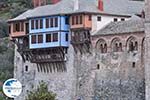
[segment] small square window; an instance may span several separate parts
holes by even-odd
[[[114,18],[114,22],[117,22],[119,20],[116,18]]]
[[[97,21],[101,21],[101,16],[98,16],[97,19]]]
[[[121,18],[121,21],[125,21],[125,19],[123,18]]]

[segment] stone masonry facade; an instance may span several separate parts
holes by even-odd
[[[20,55],[16,49],[15,56],[15,78],[20,79],[23,85],[23,92],[21,96],[15,99],[18,100],[24,100],[28,92],[36,88],[40,81],[43,81],[47,83],[50,90],[57,94],[57,100],[74,100],[78,99],[85,100],[138,100],[145,100],[145,85],[144,62],[144,32],[138,32],[136,33],[132,33],[119,35],[102,35],[97,37],[92,37],[92,41],[90,51],[92,52],[83,54],[75,53],[72,46],[69,47],[68,52],[66,56],[67,61],[66,64],[66,72],[54,72],[54,68],[52,72],[44,71],[39,72],[37,65],[29,62],[23,62],[23,61]],[[132,39],[138,43],[136,51],[130,52],[129,49],[129,43]],[[113,52],[113,44],[122,42],[122,47],[119,52]],[[107,43],[107,52],[102,53],[99,47],[101,45],[101,40],[106,41],[102,43]],[[25,71],[25,66],[28,66],[28,71]],[[52,66],[44,66],[49,68]]]
[[[65,56],[66,60],[65,65],[66,66],[65,71],[61,72],[62,71],[55,71],[55,67],[51,67],[51,65],[43,65],[43,69],[39,69],[38,65],[27,61],[23,61],[21,56],[17,50],[17,45],[15,50],[14,71],[14,77],[20,80],[23,85],[23,93],[17,98],[14,100],[25,100],[26,96],[27,96],[28,92],[34,89],[38,86],[39,82],[43,81],[47,83],[50,91],[52,91],[57,94],[57,99],[60,100],[149,100],[150,96],[150,73],[149,75],[150,69],[149,67],[150,63],[150,41],[149,37],[150,27],[150,0],[146,0],[146,14],[145,27],[144,31],[140,32],[139,31],[135,32],[129,32],[121,34],[104,34],[93,36],[92,35],[90,47],[90,52],[85,53],[75,52],[72,45],[69,45],[68,52]],[[25,69],[28,68],[28,70]],[[51,70],[51,72],[48,71]]]

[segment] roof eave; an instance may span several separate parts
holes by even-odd
[[[136,33],[144,33],[144,30],[140,31],[136,31],[126,32],[115,33],[115,34],[114,33],[106,34],[97,34],[91,36],[93,37],[102,36],[113,35],[127,34]]]

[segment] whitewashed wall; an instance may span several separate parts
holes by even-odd
[[[119,22],[120,21],[121,21],[122,18],[126,19],[124,20],[128,20],[131,18],[125,17],[112,16],[108,15],[93,15],[92,18],[92,32],[95,32],[101,29],[105,26],[109,24],[109,23],[114,21],[114,18],[117,18]],[[98,21],[97,18],[99,16],[101,16],[101,21]]]

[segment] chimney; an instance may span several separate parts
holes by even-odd
[[[79,8],[79,0],[74,0],[74,11],[78,10]]]
[[[98,9],[101,11],[105,10],[103,8],[103,0],[98,0]]]
[[[46,3],[46,0],[32,0],[33,6],[36,7],[46,5],[47,1]]]
[[[54,4],[58,3],[60,0],[52,0],[51,3]]]

